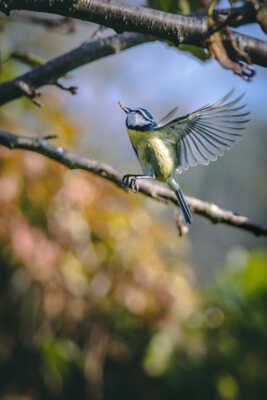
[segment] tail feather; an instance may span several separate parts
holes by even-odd
[[[181,188],[178,188],[178,189],[176,192],[177,199],[184,216],[184,218],[187,224],[191,224],[192,222],[192,215],[186,201],[184,197],[183,192]]]
[[[171,176],[167,181],[167,183],[171,189],[175,191],[179,205],[183,213],[184,217],[185,220],[187,224],[191,224],[192,222],[192,215],[185,199],[184,196],[182,189],[181,189],[177,180],[175,177],[176,176]]]

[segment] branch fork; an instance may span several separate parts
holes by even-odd
[[[16,83],[16,86],[20,89],[22,93],[30,99],[36,106],[41,107],[42,107],[42,105],[38,100],[38,98],[42,95],[40,94],[42,93],[38,92],[28,84],[22,80],[18,80]]]

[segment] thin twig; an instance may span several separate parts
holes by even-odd
[[[33,15],[27,15],[23,13],[23,14],[19,12],[11,15],[15,18],[15,22],[18,21],[23,22],[28,24],[30,23],[43,26],[46,30],[55,30],[64,29],[64,33],[70,34],[75,32],[75,26],[74,21],[72,18],[68,17],[59,17],[57,18],[41,16]]]
[[[0,144],[11,149],[23,149],[32,151],[41,154],[62,164],[71,169],[80,169],[88,171],[112,182],[122,189],[125,189],[121,182],[122,176],[119,172],[107,164],[92,160],[82,156],[55,146],[46,140],[55,136],[37,137],[30,137],[15,135],[0,129]],[[258,236],[267,236],[267,226],[250,220],[248,217],[236,215],[231,211],[224,210],[214,204],[205,202],[196,198],[185,196],[192,212],[208,219],[215,224],[219,223],[224,224],[250,232]],[[176,195],[171,190],[155,182],[150,182],[146,181],[139,184],[139,191],[143,194],[159,201],[167,201],[177,205]]]
[[[96,40],[100,38],[102,37],[100,36],[102,36],[104,32],[107,28],[102,25],[99,25],[95,31],[94,31],[90,37],[90,40]]]
[[[45,60],[39,56],[36,55],[30,52],[23,51],[19,50],[15,50],[9,55],[8,59],[12,58],[25,64],[33,68],[37,67],[41,65],[45,62]]]
[[[62,90],[70,92],[72,95],[76,95],[78,91],[78,87],[76,86],[65,86],[58,81],[56,81],[55,84],[55,86]]]

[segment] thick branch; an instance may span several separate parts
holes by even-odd
[[[122,4],[112,3],[102,0],[13,0],[3,0],[0,4],[0,10],[6,13],[16,9],[48,12],[76,18],[96,23],[113,28],[118,32],[130,31],[153,35],[159,39],[168,40],[176,44],[187,44],[203,46],[203,39],[208,32],[207,17],[190,16],[168,13],[143,7],[138,7]],[[234,40],[235,44],[240,51],[247,53],[250,58],[252,63],[267,67],[267,44],[263,41],[241,34],[233,33],[231,40]]]
[[[46,156],[72,169],[80,169],[85,170],[111,181],[119,187],[124,188],[121,183],[122,175],[110,166],[106,164],[98,162],[65,150],[63,148],[54,146],[46,140],[50,137],[43,138],[35,137],[26,137],[13,134],[0,130],[0,144],[11,149],[26,149]],[[208,203],[192,197],[186,197],[190,207],[193,212],[206,218],[212,222],[226,224],[252,233],[258,236],[267,236],[267,226],[254,222],[243,216],[236,216],[233,212],[224,210],[214,204]],[[176,197],[173,192],[165,187],[154,182],[139,182],[139,191],[149,197],[159,200],[170,201],[177,205]]]
[[[142,34],[134,33],[125,33],[118,35],[114,35],[88,43],[83,44],[77,48],[71,51],[53,59],[30,71],[12,80],[0,84],[0,106],[24,95],[23,91],[19,88],[19,83],[23,82],[33,89],[38,88],[49,83],[53,84],[59,78],[74,69],[103,57],[117,53],[123,50],[139,44],[154,40],[151,36],[146,36]]]

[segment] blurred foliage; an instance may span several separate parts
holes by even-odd
[[[176,349],[173,358],[169,373],[173,380],[175,375],[179,377],[178,392],[191,399],[257,399],[265,399],[267,394],[267,380],[265,372],[267,344],[267,276],[266,272],[267,264],[267,254],[263,252],[253,252],[249,254],[246,250],[237,248],[232,250],[228,256],[227,269],[203,298],[202,311],[192,317],[185,328],[188,333],[188,343],[199,336],[199,345],[196,354],[192,354],[192,346]]]

